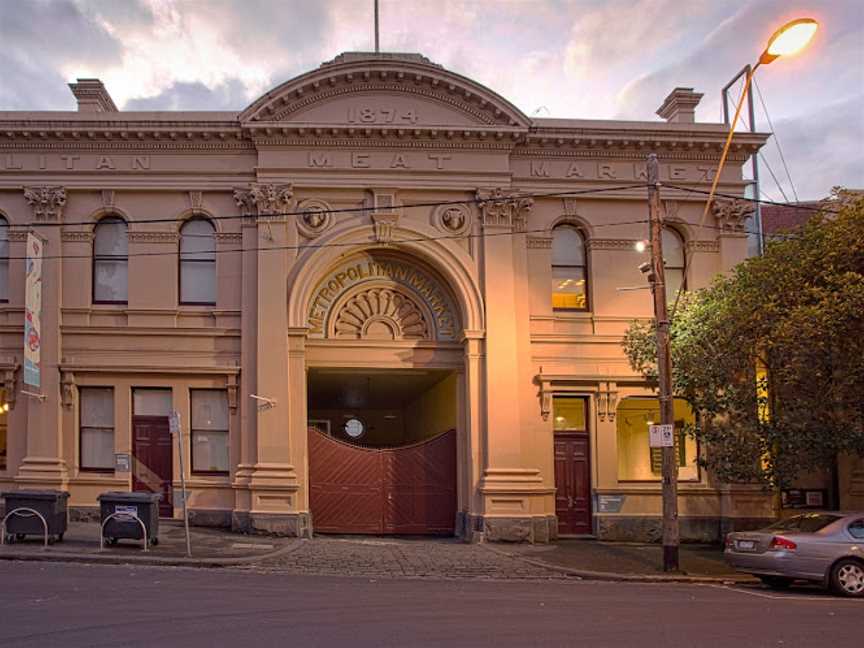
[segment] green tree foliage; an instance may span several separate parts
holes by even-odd
[[[688,400],[700,415],[700,424],[690,432],[707,448],[701,463],[725,482],[759,482],[772,487],[789,487],[801,473],[829,467],[838,453],[864,453],[864,200],[839,191],[834,202],[802,228],[768,243],[764,255],[739,264],[729,276],[718,277],[710,287],[682,297],[671,324],[674,394]],[[634,322],[624,338],[624,348],[633,369],[656,382],[655,323]],[[767,376],[757,377],[757,365],[767,368]]]

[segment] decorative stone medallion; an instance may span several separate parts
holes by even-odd
[[[300,202],[297,207],[297,211],[302,213],[296,217],[297,228],[301,235],[307,238],[315,238],[331,227],[334,222],[334,217],[332,213],[330,205],[322,200],[314,199],[306,199]]]
[[[461,236],[469,231],[471,223],[471,216],[467,205],[453,204],[438,206],[433,215],[433,222],[437,229],[448,235]]]

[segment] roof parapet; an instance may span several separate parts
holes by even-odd
[[[695,109],[704,95],[693,91],[694,88],[676,87],[666,98],[661,106],[655,113],[670,123],[695,123]]]
[[[79,112],[120,112],[101,80],[97,79],[83,79],[79,78],[76,83],[70,83],[68,84],[73,94],[77,99]]]

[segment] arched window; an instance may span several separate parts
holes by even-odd
[[[118,216],[109,216],[99,221],[95,228],[93,250],[93,303],[127,304],[128,296],[128,230],[126,222]]]
[[[560,225],[553,230],[552,255],[552,304],[554,309],[571,310],[587,310],[588,281],[585,242],[583,235],[576,227],[569,225]]]
[[[683,238],[677,230],[665,226],[662,231],[662,240],[667,300],[671,303],[675,301],[677,294],[680,290],[686,290],[686,252]]]
[[[0,215],[0,303],[8,303],[8,288],[9,258],[8,221]]]
[[[180,249],[180,304],[216,305],[216,272],[215,227],[209,220],[198,218],[187,221],[181,228]]]

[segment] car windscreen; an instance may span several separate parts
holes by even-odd
[[[781,520],[767,527],[767,530],[774,531],[780,531],[814,533],[824,528],[830,524],[838,520],[841,516],[819,513],[809,513],[794,516],[784,520]]]

